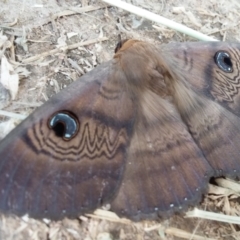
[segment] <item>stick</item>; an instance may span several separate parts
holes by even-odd
[[[218,41],[218,40],[201,33],[185,26],[181,24],[175,22],[153,13],[141,8],[132,5],[127,3],[120,0],[102,0],[102,1],[114,6],[118,7],[127,11],[135,14],[145,18],[163,25],[192,37],[203,41]]]
[[[47,18],[39,21],[38,23],[34,23],[32,27],[36,28],[44,25],[47,24],[52,21],[56,19],[61,17],[66,16],[82,13],[93,11],[103,8],[102,6],[85,6],[87,7],[77,8],[77,7],[72,10],[66,10],[53,14],[53,16]]]
[[[238,216],[233,216],[221,214],[207,211],[200,210],[196,208],[192,211],[190,211],[186,213],[186,217],[188,218],[191,217],[196,217],[204,219],[213,220],[227,223],[240,224],[240,217]]]
[[[201,236],[187,232],[180,229],[174,228],[167,228],[165,231],[166,234],[169,235],[176,236],[177,238],[196,240],[215,240],[217,239],[210,238],[204,237],[206,236]]]
[[[51,55],[56,54],[56,53],[68,50],[75,49],[75,48],[87,45],[93,44],[99,42],[108,40],[108,38],[104,37],[101,38],[93,39],[85,41],[86,42],[81,42],[77,43],[67,46],[62,47],[48,51],[45,52],[22,60],[22,63],[26,64],[37,60],[40,58],[42,58]]]
[[[9,112],[2,110],[0,110],[0,115],[5,116],[12,118],[14,118],[22,120],[26,118],[27,116],[15,113]]]

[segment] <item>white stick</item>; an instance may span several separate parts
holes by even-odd
[[[18,119],[22,120],[26,118],[27,116],[15,113],[9,112],[2,110],[0,110],[0,114],[1,116],[5,116]]]
[[[204,41],[218,41],[218,40],[201,33],[185,26],[181,24],[175,22],[148,11],[119,0],[102,0],[102,1],[114,6],[118,7],[127,11],[135,14],[150,20],[166,26],[170,28],[190,36],[197,39]]]
[[[216,213],[211,212],[207,211],[200,210],[196,208],[192,211],[190,211],[186,213],[186,216],[187,218],[192,217],[196,217],[204,219],[213,220],[227,223],[240,224],[240,217],[238,216],[233,216],[227,215]]]

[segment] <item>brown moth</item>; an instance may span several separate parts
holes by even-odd
[[[136,220],[160,216],[165,217],[200,202],[210,177],[225,176],[240,176],[240,45],[236,43],[210,42],[190,43],[176,43],[158,46],[135,40],[127,40],[118,46],[116,54],[112,60],[99,66],[79,79],[39,108],[9,134],[0,144],[0,208],[2,212],[9,212],[21,215],[27,213],[31,216],[58,219],[65,216],[72,217],[91,211],[104,204],[109,203],[113,212]]]

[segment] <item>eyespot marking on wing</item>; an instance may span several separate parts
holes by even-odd
[[[230,55],[227,52],[223,51],[219,51],[215,54],[214,58],[215,62],[220,69],[227,73],[229,73],[233,72],[233,66]]]
[[[72,139],[77,133],[79,128],[79,124],[77,118],[71,113],[67,111],[62,111],[54,114],[49,120],[48,124],[49,128],[53,130],[55,132],[56,136],[60,137],[67,141]]]

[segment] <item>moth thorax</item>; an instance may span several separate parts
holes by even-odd
[[[179,110],[181,115],[187,115],[191,113],[194,109],[198,108],[199,104],[198,97],[189,87],[185,86],[185,84],[179,81],[175,81],[174,83],[174,87],[173,98],[176,105]]]

